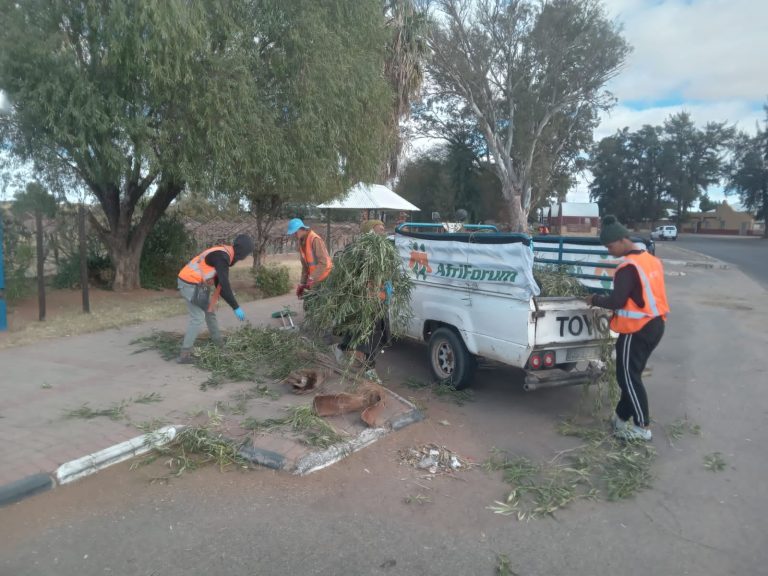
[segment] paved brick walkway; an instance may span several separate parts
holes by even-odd
[[[231,386],[201,391],[199,386],[208,375],[192,366],[182,366],[164,360],[155,352],[136,353],[131,341],[154,330],[183,331],[187,317],[176,317],[141,325],[55,340],[0,351],[0,454],[0,487],[38,472],[51,473],[63,463],[103,449],[141,434],[135,424],[159,419],[173,423],[182,422],[195,412],[213,410],[217,401],[228,402],[232,393]],[[300,309],[295,296],[288,295],[242,305],[252,324],[278,326],[280,321],[271,319],[271,313],[290,303],[295,311]],[[104,417],[87,420],[79,418],[66,418],[66,412],[86,404],[94,410],[124,404],[125,418],[114,420]],[[220,309],[219,317],[223,329],[234,328],[238,322],[227,307]],[[153,393],[163,396],[162,402],[141,404],[131,400]]]

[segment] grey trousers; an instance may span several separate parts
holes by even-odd
[[[186,302],[189,314],[189,319],[187,328],[182,345],[182,349],[188,349],[192,347],[199,333],[202,329],[204,322],[207,326],[211,340],[216,343],[220,343],[222,339],[217,319],[215,312],[208,312],[191,303],[194,294],[195,286],[178,279],[178,288],[181,295]]]

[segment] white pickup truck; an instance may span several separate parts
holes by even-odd
[[[407,336],[428,343],[429,364],[435,378],[461,389],[471,384],[479,357],[524,369],[526,373],[525,390],[580,383],[599,376],[601,349],[609,335],[609,311],[588,307],[581,299],[568,297],[539,297],[540,290],[533,277],[534,255],[531,236],[523,235],[468,231],[455,233],[415,232],[415,226],[403,225],[395,232],[395,244],[414,281],[411,298],[412,316]],[[606,251],[597,244],[594,254]],[[615,260],[605,266],[616,267]]]

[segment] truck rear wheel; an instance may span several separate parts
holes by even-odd
[[[440,327],[433,332],[429,340],[429,354],[431,371],[436,379],[442,384],[450,385],[459,390],[466,388],[471,384],[476,367],[476,360],[469,352],[460,336],[450,328]]]

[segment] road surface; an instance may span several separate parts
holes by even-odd
[[[717,576],[766,574],[768,565],[768,483],[764,481],[768,440],[767,350],[768,292],[736,269],[669,267],[667,283],[672,311],[665,336],[651,359],[647,381],[657,456],[653,488],[621,502],[579,501],[549,518],[524,522],[494,514],[486,508],[510,493],[499,472],[485,472],[480,466],[452,477],[433,477],[401,463],[398,452],[425,443],[434,443],[481,463],[494,448],[543,462],[578,446],[578,440],[557,435],[555,424],[587,408],[580,387],[524,392],[509,369],[480,370],[474,382],[475,400],[461,405],[403,384],[427,379],[425,346],[400,343],[377,363],[389,386],[425,406],[427,420],[408,427],[325,470],[303,478],[265,470],[221,473],[213,468],[195,471],[166,483],[149,480],[163,473],[164,461],[131,471],[127,462],[78,482],[0,509],[0,576],[214,576],[324,575],[335,576],[490,576],[505,573],[521,576],[668,575]],[[701,434],[675,438],[664,431],[683,416],[700,426]],[[726,468],[718,472],[705,469],[705,457],[720,452]],[[508,557],[508,573],[497,569],[497,555]]]
[[[684,234],[679,236],[677,242],[672,242],[680,247],[696,251],[718,259],[738,267],[749,276],[768,289],[768,241],[755,237],[727,237]]]

